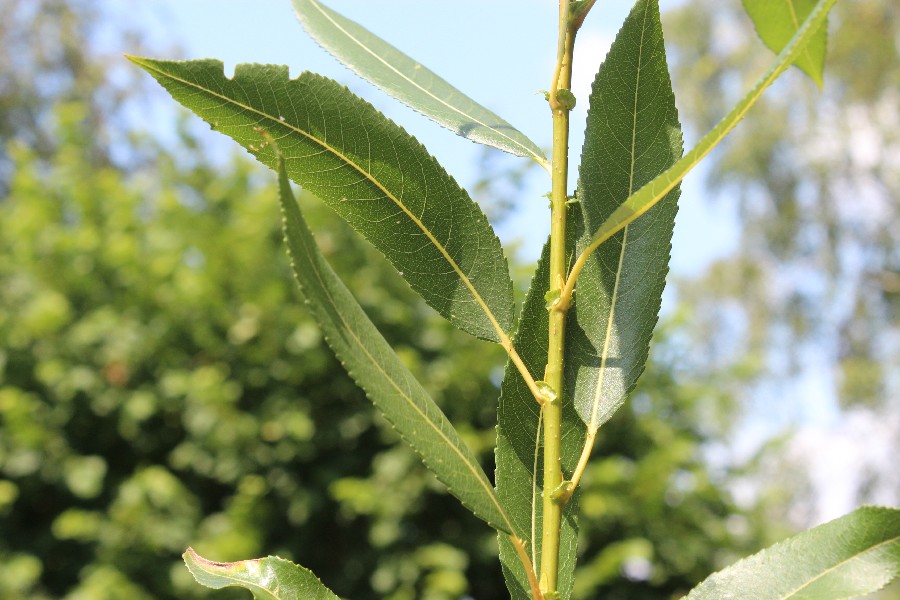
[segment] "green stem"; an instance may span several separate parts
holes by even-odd
[[[544,403],[542,407],[544,450],[542,506],[543,510],[540,573],[540,587],[545,596],[557,592],[560,532],[562,505],[553,494],[563,482],[560,455],[563,390],[564,338],[566,307],[555,305],[550,308],[548,356],[544,379],[557,393],[554,401]],[[566,221],[568,162],[569,114],[571,105],[559,97],[559,90],[568,90],[571,84],[572,58],[575,30],[569,23],[569,0],[560,0],[561,9],[560,14],[560,50],[549,97],[553,118],[553,137],[551,207],[550,291],[561,291],[566,277]]]

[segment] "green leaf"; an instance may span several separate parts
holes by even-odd
[[[774,2],[770,0],[742,0],[743,5],[753,22],[760,39],[773,51],[778,53],[787,45],[816,4],[816,0],[786,0]],[[801,53],[792,62],[813,79],[821,89],[824,83],[823,76],[825,62],[827,41],[827,19],[819,27]]]
[[[332,80],[308,73],[290,81],[287,66],[239,64],[232,79],[225,78],[221,61],[207,60],[178,62],[129,57],[159,81],[173,97],[222,132],[236,140],[267,166],[275,168],[275,154],[259,132],[264,129],[281,145],[290,178],[326,202],[379,249],[433,308],[464,330],[480,338],[498,341],[511,326],[513,310],[512,286],[503,249],[482,211],[415,139],[368,104]]]
[[[525,534],[535,564],[539,565],[542,534],[541,490],[543,461],[540,449],[542,439],[539,435],[540,410],[536,401],[514,365],[508,362],[502,384],[498,414],[495,476],[498,494],[518,530]],[[543,373],[548,345],[548,318],[545,295],[549,286],[549,241],[539,261],[524,305],[515,337],[515,346],[530,373]],[[564,507],[560,537],[558,587],[562,598],[569,598],[574,582],[574,571],[576,562],[578,493]],[[583,445],[585,427],[574,410],[573,404],[564,400],[561,448],[561,463],[564,473],[571,473],[575,467]],[[500,558],[507,586],[513,600],[531,600],[527,577],[511,543],[504,536],[500,536]],[[576,203],[568,207],[567,243],[568,255],[572,255],[575,240],[582,231],[580,209]]]
[[[685,600],[722,600],[752,598],[758,600],[837,600],[865,595],[879,590],[900,575],[900,508],[863,507],[845,516],[785,540],[712,575],[691,591]]]
[[[708,133],[686,154],[670,168],[639,189],[617,208],[594,233],[591,243],[579,258],[572,270],[577,270],[588,255],[604,242],[645,213],[677,186],[684,177],[731,131],[761,96],[764,91],[786,70],[825,21],[828,12],[837,0],[819,0],[815,8],[770,68],[739,103]]]
[[[592,254],[578,280],[574,306],[569,314],[566,344],[567,389],[572,390],[576,408],[591,432],[595,432],[623,403],[642,372],[661,303],[668,265],[679,190],[677,186],[643,218],[625,227]],[[579,196],[588,233],[597,229],[626,197],[671,166],[682,154],[682,136],[668,71],[657,0],[639,0],[628,16],[593,83],[580,171]],[[589,233],[579,240],[580,249],[590,244]]]
[[[199,584],[214,589],[221,589],[227,587],[242,587],[252,592],[254,598],[260,600],[341,600],[338,596],[326,588],[311,571],[284,559],[272,556],[264,558],[227,563],[213,562],[198,555],[191,547],[182,556],[188,568]]]
[[[279,186],[286,238],[294,272],[308,304],[328,343],[351,376],[425,463],[459,500],[476,515],[498,530],[513,534],[514,528],[483,470],[446,417],[384,339],[319,251],[294,198],[283,159],[279,167]]]
[[[295,11],[304,28],[320,45],[357,74],[425,116],[463,137],[520,156],[532,159],[547,168],[548,163],[539,147],[523,134],[497,115],[480,105],[431,71],[361,26],[326,7],[316,0],[292,0]]]

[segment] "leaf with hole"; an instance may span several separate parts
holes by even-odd
[[[496,341],[511,327],[513,310],[512,285],[502,248],[484,213],[417,141],[367,103],[332,80],[307,72],[292,81],[285,66],[239,64],[232,79],[226,78],[220,60],[166,61],[130,57],[170,92],[172,96],[220,131],[236,140],[267,166],[275,168],[275,155],[259,131],[266,131],[279,143],[290,178],[327,203],[380,250],[427,303],[460,328],[480,338]]]

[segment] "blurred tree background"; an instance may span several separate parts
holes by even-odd
[[[779,481],[793,488],[790,506],[782,505],[781,514],[797,527],[836,516],[820,497],[843,487],[843,502],[897,504],[900,499],[900,471],[895,466],[900,443],[900,104],[900,32],[895,1],[869,0],[857,3],[837,3],[831,15],[824,90],[796,72],[780,80],[713,156],[706,182],[708,198],[736,214],[735,251],[710,265],[699,277],[675,282],[692,352],[685,356],[693,373],[739,367],[746,379],[731,391],[735,403],[783,426],[811,420],[819,423],[781,446],[780,453],[762,457],[756,481]],[[702,133],[716,122],[771,61],[737,2],[694,0],[668,14],[668,40],[675,52],[675,86],[681,111],[691,130]],[[804,474],[811,462],[819,466]]]
[[[274,177],[243,154],[212,159],[184,121],[177,142],[156,140],[135,117],[156,97],[110,48],[135,51],[147,42],[137,27],[122,32],[120,23],[89,0],[0,0],[0,540],[0,597],[13,599],[245,598],[247,592],[210,592],[193,583],[178,556],[188,544],[217,561],[276,553],[306,565],[343,597],[405,599],[507,598],[497,560],[495,535],[444,492],[344,374],[306,313],[282,247]],[[580,499],[584,515],[576,598],[675,599],[710,572],[782,535],[789,526],[780,498],[758,494],[738,505],[732,485],[765,471],[764,457],[746,467],[708,461],[709,448],[726,447],[741,417],[741,406],[781,363],[774,356],[801,363],[803,345],[838,340],[839,385],[846,410],[888,411],[896,353],[896,220],[870,206],[895,212],[900,166],[890,160],[898,124],[872,125],[885,149],[862,164],[836,154],[858,152],[843,133],[815,162],[803,152],[819,139],[793,138],[771,113],[812,120],[802,131],[859,130],[858,119],[897,118],[896,28],[887,0],[867,3],[865,26],[848,21],[848,7],[835,20],[846,36],[835,39],[825,97],[795,75],[753,117],[760,119],[722,153],[712,183],[742,200],[741,253],[712,266],[702,279],[678,285],[679,306],[659,328],[654,356],[631,403],[607,425]],[[424,306],[382,258],[311,197],[302,199],[323,249],[372,317],[492,472],[495,404],[503,357],[497,348],[460,334]],[[668,21],[678,60],[676,91],[698,89],[698,97],[681,96],[682,118],[714,119],[737,88],[728,75],[768,56],[741,22],[742,37],[717,47],[718,33],[741,16],[717,3],[694,0]],[[803,267],[820,286],[772,289],[787,274]],[[880,181],[872,197],[836,186]],[[834,338],[830,311],[850,306]],[[745,326],[735,330],[724,309],[743,311]],[[785,489],[803,491],[802,480]]]

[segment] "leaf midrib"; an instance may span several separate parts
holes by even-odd
[[[393,377],[383,369],[379,361],[372,355],[351,326],[347,322],[329,290],[322,275],[322,271],[316,261],[312,261],[314,268],[314,273],[323,291],[335,313],[339,317],[342,327],[350,336],[369,361],[384,377],[396,391],[399,397],[403,399],[446,443],[458,456],[481,485],[505,522],[511,534],[518,535],[510,519],[486,478],[480,470],[475,468],[465,456],[457,445],[453,443],[441,429],[437,427],[395,381]]]
[[[538,155],[528,148],[504,133],[482,122],[475,117],[464,112],[435,95],[395,68],[371,50],[362,42],[345,29],[323,10],[321,4],[314,0],[310,0],[311,4],[330,22],[350,39],[366,52],[389,69],[431,98],[452,111],[500,135],[514,145],[520,148],[541,165],[546,166],[547,162],[545,158]]]
[[[331,153],[362,175],[375,186],[401,210],[426,236],[439,251],[473,296],[479,306],[485,314],[500,339],[504,340],[507,335],[501,326],[483,298],[443,245],[437,240],[429,229],[392,193],[367,171],[351,160],[341,152],[324,141],[287,122],[235,100],[229,97],[162,70],[150,64],[143,63],[144,68],[150,68],[164,76],[229,103],[267,119],[280,126],[288,128],[320,146],[326,151]]]
[[[785,0],[788,7],[793,24],[795,33],[800,27],[800,22],[797,16],[793,0]],[[810,64],[816,64],[810,52],[810,46],[808,43],[803,50],[804,57],[808,60]]]
[[[600,428],[596,422],[605,380],[606,368],[619,291],[628,239],[629,226],[627,224],[623,229],[621,246],[610,304],[610,312],[608,318],[597,384],[592,407],[589,429],[593,434]],[[646,25],[647,13],[645,10],[644,25],[641,30],[641,37],[637,59],[635,89],[632,116],[633,114],[630,170],[629,175],[629,186],[626,198],[633,194],[636,160],[636,148],[639,90],[640,86],[645,34],[647,29]]]
[[[679,183],[736,125],[746,114],[773,81],[789,67],[791,61],[786,60],[795,50],[796,45],[810,32],[805,31],[801,34],[802,26],[768,70],[734,108],[697,142],[697,144],[672,166],[642,187],[630,197],[603,222],[594,234],[590,243],[576,262],[576,268],[581,261],[601,244],[625,226],[644,214]],[[803,24],[827,17],[827,13],[837,0],[820,0]],[[795,59],[801,50],[796,50]]]
[[[881,547],[894,542],[900,541],[900,535],[899,535],[883,541],[860,552],[855,553],[854,555],[833,565],[808,581],[780,597],[783,599],[788,599],[827,575],[852,561],[861,559],[864,555],[874,551]]]
[[[537,573],[539,568],[537,561],[536,541],[538,540],[537,535],[537,509],[538,505],[537,498],[539,491],[539,487],[537,481],[538,465],[539,461],[543,414],[543,410],[538,413],[538,421],[536,431],[535,448],[532,468],[531,483],[532,490],[531,507],[531,533],[532,567]]]

